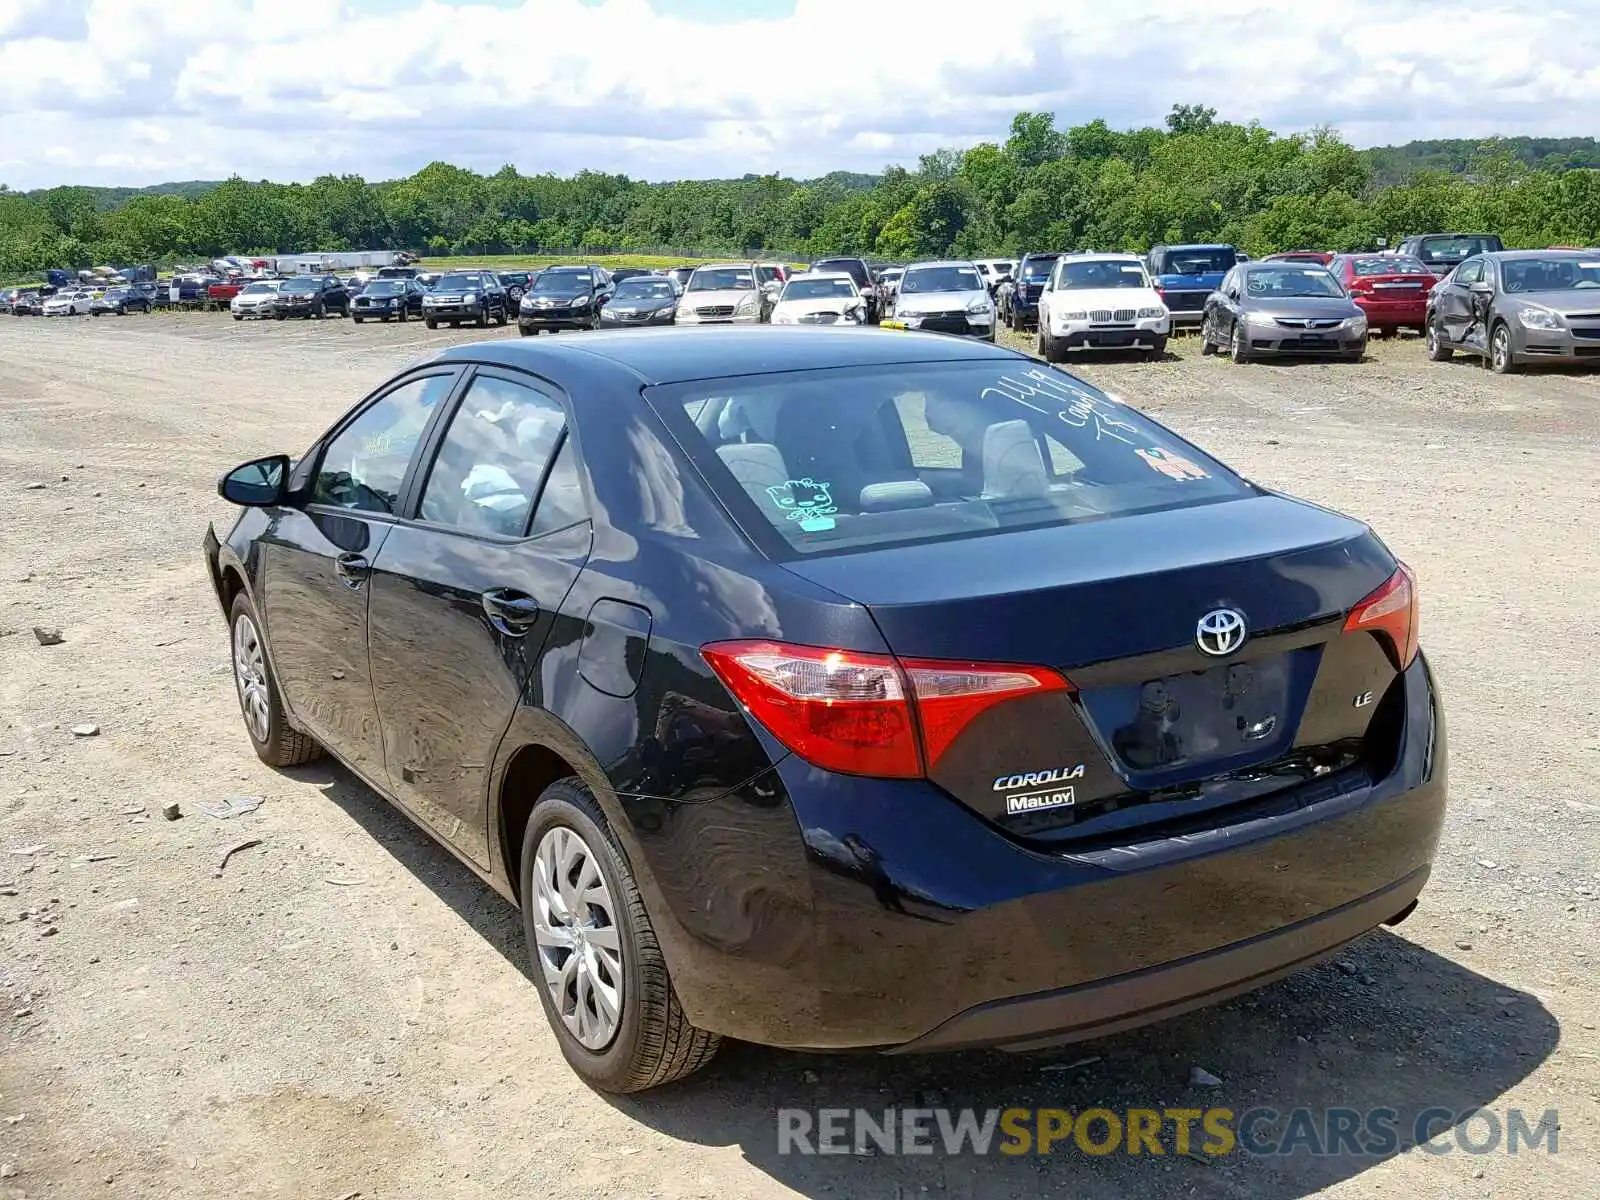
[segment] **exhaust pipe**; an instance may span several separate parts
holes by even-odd
[[[1389,927],[1397,926],[1407,919],[1418,906],[1418,899],[1413,899],[1410,903],[1393,916],[1383,921],[1383,925]]]

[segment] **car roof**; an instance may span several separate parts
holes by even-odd
[[[1486,252],[1479,256],[1500,261],[1515,258],[1519,259],[1526,258],[1561,260],[1576,258],[1595,258],[1597,251],[1582,248],[1568,250],[1548,249],[1508,250]]]
[[[811,280],[824,279],[841,280],[853,283],[853,278],[848,272],[818,271],[798,272],[792,277],[796,280],[802,279]]]
[[[912,263],[906,267],[905,271],[923,268],[948,267],[962,267],[975,268],[976,264],[971,260],[928,260]]]
[[[433,362],[473,361],[499,364],[544,375],[563,362],[575,367],[599,358],[631,373],[645,386],[702,379],[833,368],[986,360],[1034,362],[1028,356],[1000,347],[939,334],[865,329],[796,328],[756,326],[747,328],[683,330],[664,337],[661,330],[625,330],[591,333],[580,339],[519,339],[471,343],[446,349]]]
[[[1236,250],[1232,245],[1221,243],[1173,243],[1158,247],[1167,250]]]
[[[1138,263],[1144,262],[1142,256],[1133,253],[1108,251],[1104,252],[1093,251],[1061,256],[1070,257],[1075,261],[1128,261]]]

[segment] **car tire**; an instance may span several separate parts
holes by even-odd
[[[534,336],[538,333],[538,329],[530,329],[519,325],[519,334],[524,337],[530,337]]]
[[[1512,374],[1518,372],[1520,365],[1516,359],[1508,326],[1501,321],[1491,329],[1488,362],[1491,370],[1497,374]]]
[[[354,323],[358,325],[364,322],[364,318],[357,316],[353,318]],[[386,320],[388,318],[383,318]]]
[[[314,313],[318,320],[324,319],[328,313],[325,304],[319,301]]]
[[[1232,361],[1237,364],[1243,364],[1250,361],[1250,357],[1248,347],[1240,325],[1236,322],[1233,327],[1230,337],[1229,352]]]
[[[247,593],[241,590],[231,605],[229,622],[231,655],[238,698],[246,731],[259,758],[267,765],[278,768],[303,764],[321,756],[323,750],[311,737],[293,728],[288,721],[268,660],[259,619]]]
[[[575,777],[552,783],[536,801],[523,835],[519,875],[523,924],[534,984],[551,1028],[569,1065],[589,1085],[605,1093],[639,1092],[681,1079],[704,1067],[718,1051],[719,1035],[692,1027],[684,1013],[641,896],[626,859],[589,789]],[[571,920],[573,893],[564,894],[553,867],[588,879],[583,917]],[[603,1012],[599,1002],[608,981],[621,986],[614,1019]],[[574,927],[587,931],[580,948],[568,949]],[[568,973],[564,968],[575,960],[589,964],[589,971]],[[599,930],[615,930],[605,941],[588,939]]]
[[[403,306],[398,313],[398,321],[401,323],[406,323],[409,319],[408,314],[408,310]]]
[[[1147,353],[1147,358],[1151,361],[1158,361],[1164,358],[1167,350],[1168,337],[1158,336],[1153,341],[1152,347]]]
[[[1052,364],[1061,362],[1064,357],[1061,341],[1048,333],[1045,325],[1041,323],[1038,335],[1038,353],[1047,362]]]
[[[424,319],[426,327],[431,330],[436,329],[438,324],[436,319],[432,317],[425,317]]]
[[[508,310],[502,307],[496,317],[496,325],[503,328],[508,324],[509,318]]]
[[[243,321],[243,317],[242,314],[233,314],[233,319],[236,321]]]
[[[1435,318],[1427,322],[1425,329],[1426,348],[1428,360],[1436,362],[1442,362],[1450,360],[1454,354],[1453,348],[1446,344]]]

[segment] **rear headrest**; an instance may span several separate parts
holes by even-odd
[[[885,512],[931,506],[934,500],[932,489],[922,480],[903,480],[882,482],[867,485],[860,490],[859,499],[860,510],[864,513]]]
[[[724,441],[746,441],[768,443],[774,442],[778,413],[782,403],[780,397],[768,395],[757,397],[733,397],[725,406],[718,419],[718,433]]]
[[[730,444],[718,447],[716,453],[751,498],[759,505],[769,509],[779,506],[769,489],[785,487],[789,480],[788,469],[778,448],[770,443],[748,442]]]

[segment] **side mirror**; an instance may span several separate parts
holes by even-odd
[[[280,454],[244,463],[222,476],[218,483],[218,493],[225,500],[244,507],[267,507],[282,504],[286,496],[290,465],[289,456]]]

